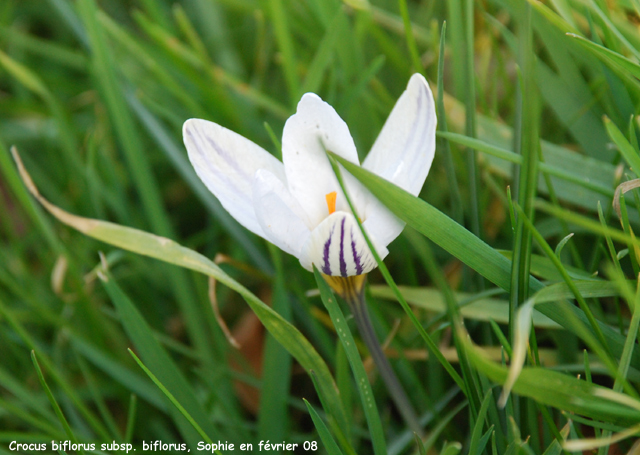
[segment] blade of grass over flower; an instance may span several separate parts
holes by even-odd
[[[130,348],[129,353],[142,369],[171,402],[180,413],[206,442],[213,445],[213,442],[209,436],[200,426],[174,396],[163,384],[144,364]],[[221,454],[217,449],[214,453]]]
[[[384,430],[381,423],[380,416],[364,365],[357,350],[357,346],[343,313],[329,286],[320,273],[314,266],[314,273],[322,301],[330,316],[345,352],[355,379],[360,397],[363,411],[366,417],[372,439],[374,454],[382,455],[387,453]]]
[[[332,429],[338,440],[344,439],[341,430],[346,427],[346,419],[335,383],[325,362],[308,340],[293,325],[286,321],[246,288],[232,278],[213,262],[195,251],[188,249],[169,239],[112,223],[77,216],[67,212],[52,204],[41,196],[23,165],[15,149],[14,157],[24,183],[32,194],[50,213],[61,221],[86,235],[114,246],[139,254],[157,259],[213,277],[221,283],[238,292],[249,305],[266,328],[291,354],[307,372],[314,371],[319,392],[330,411]]]
[[[329,152],[331,157],[338,161],[345,169],[357,178],[382,202],[397,216],[418,231],[430,238],[437,244],[481,273],[490,281],[504,289],[509,289],[510,262],[467,230],[422,200],[411,195],[380,177]],[[536,280],[533,285],[539,287]],[[429,234],[425,233],[428,227]]]
[[[481,274],[490,281],[505,290],[510,290],[510,261],[451,219],[424,201],[411,195],[380,177],[334,154],[331,154],[345,169],[357,178],[383,203],[398,217],[441,247]],[[565,302],[555,304],[541,304],[538,310],[575,334],[581,329],[576,321],[587,322],[587,318],[581,310]],[[624,344],[624,338],[608,326],[598,323],[612,353],[619,356]],[[533,292],[542,288],[542,284],[533,277],[529,277],[529,285]],[[640,357],[635,354],[632,364],[640,366]],[[558,210],[556,216],[568,216],[562,210]],[[536,200],[536,208],[542,207],[544,203]],[[602,230],[599,223],[591,222],[598,230]],[[553,206],[546,206],[545,212],[553,210]],[[622,238],[629,239],[629,237],[622,234]],[[620,232],[611,229],[611,232]]]
[[[338,161],[344,166],[344,161],[337,155],[331,152],[328,152],[331,164],[352,212],[355,218],[380,269],[387,283],[393,290],[396,297],[425,342],[431,354],[436,357],[459,387],[464,390],[464,382],[448,361],[444,357],[435,343],[419,321],[400,292],[389,272],[377,253],[366,233],[356,213],[343,182],[340,169],[334,159]]]
[[[305,399],[303,399],[306,406],[313,421],[315,427],[321,439],[324,444],[324,447],[328,455],[342,455],[343,453],[333,438],[324,422],[317,412],[309,402]]]
[[[77,444],[78,441],[75,435],[50,389],[39,366],[35,350],[31,350],[31,358],[41,385],[45,391],[48,398],[67,436],[73,443]],[[79,451],[84,454],[84,448]]]

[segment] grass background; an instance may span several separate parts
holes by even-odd
[[[606,442],[592,453],[632,453],[640,419],[638,392],[640,357],[636,350],[640,244],[636,238],[640,203],[633,183],[640,168],[637,113],[640,90],[640,5],[637,1],[553,0],[546,2],[452,0],[445,2],[339,0],[194,0],[189,2],[62,0],[35,1],[5,0],[0,6],[0,446],[0,453],[10,453],[10,442],[78,441],[100,443],[185,442],[194,452],[198,441],[240,443],[317,441],[320,453],[580,453],[582,449],[561,442],[596,437]],[[413,72],[424,73],[437,93],[440,130],[436,158],[419,200],[352,170],[410,225],[390,247],[387,278],[378,269],[369,275],[368,300],[378,335],[388,341],[388,354],[424,423],[425,439],[417,443],[394,408],[351,321],[343,328],[354,335],[365,369],[337,336],[330,315],[336,315],[336,300],[318,297],[316,281],[296,261],[240,227],[201,184],[187,161],[180,130],[185,118],[207,118],[238,132],[278,156],[282,126],[305,91],[320,93],[348,123],[362,160],[395,102]],[[54,219],[30,196],[8,151],[15,144],[31,176],[46,199],[72,213],[167,237],[203,256],[137,232],[102,223],[79,233],[83,220]],[[498,405],[509,362],[519,354],[525,364],[505,408]],[[243,348],[232,347],[209,304],[210,281],[203,274],[216,278],[217,306]],[[360,381],[365,379],[378,410],[367,412]],[[516,311],[536,305],[533,326]],[[619,184],[624,192],[618,217],[612,205]],[[147,375],[126,348],[131,348],[149,370]],[[196,271],[190,271],[136,254],[155,257]],[[406,302],[393,292],[397,283]]]

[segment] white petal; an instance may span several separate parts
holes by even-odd
[[[437,121],[432,93],[424,77],[415,73],[411,78],[406,89],[396,103],[373,147],[363,163],[363,167],[390,181],[414,195],[419,193],[427,176],[433,160],[435,149],[435,134]],[[382,244],[387,245],[400,234],[405,224],[376,199],[361,202],[366,216],[365,226]]]
[[[378,200],[375,199],[366,205],[366,209],[367,217],[363,224],[368,233],[376,237],[381,244],[387,246],[400,234],[405,227],[406,223],[393,214],[388,208]]]
[[[377,264],[355,219],[351,213],[339,211],[332,214],[323,221],[313,230],[309,239],[303,248],[300,262],[305,269],[312,270],[312,263],[324,274],[334,276],[351,276],[367,273],[375,268]],[[378,243],[376,239],[367,232],[382,260],[388,254],[388,250]]]
[[[347,205],[326,155],[326,150],[336,153],[350,161],[359,164],[356,148],[347,126],[331,106],[323,101],[316,94],[306,93],[298,104],[297,113],[287,120],[283,133],[283,161],[290,193],[296,197],[309,216],[315,226],[328,216],[328,210],[325,195],[335,191],[339,194],[336,210],[348,210]]]
[[[256,216],[261,228],[265,234],[265,238],[284,251],[299,258],[304,245],[307,241],[311,233],[310,229],[307,225],[308,221],[306,214],[297,201],[288,191],[281,180],[269,171],[263,169],[256,172],[253,187],[253,197]]]
[[[252,180],[257,169],[267,169],[283,181],[285,181],[283,164],[263,149],[247,139],[215,123],[198,119],[188,119],[183,126],[183,138],[191,162],[200,178],[211,192],[218,198],[225,209],[239,222],[248,229],[266,239],[266,237],[256,218],[252,201]]]
[[[432,93],[424,77],[419,74],[414,74],[411,78],[406,89],[398,100],[364,162],[363,167],[379,175],[404,189],[414,195],[419,193],[428,174],[435,153],[435,136],[437,120]]]

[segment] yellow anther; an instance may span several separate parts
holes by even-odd
[[[336,210],[336,204],[337,192],[334,191],[327,194],[325,196],[329,213],[330,214],[334,213]]]

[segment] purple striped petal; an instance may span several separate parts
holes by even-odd
[[[309,239],[303,248],[300,261],[303,266],[311,271],[313,263],[326,275],[347,277],[367,273],[375,268],[377,264],[355,219],[351,213],[337,211],[329,216],[312,231]],[[380,246],[375,239],[370,237],[381,257],[384,258],[388,252],[384,246]]]

